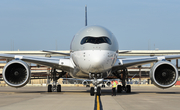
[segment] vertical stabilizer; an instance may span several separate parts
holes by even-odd
[[[85,5],[85,26],[87,26],[87,5]]]

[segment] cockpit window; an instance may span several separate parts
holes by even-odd
[[[86,43],[91,43],[95,44],[108,43],[110,46],[111,44],[111,40],[107,37],[94,37],[86,36],[88,37],[84,37],[81,41],[81,45],[85,44]]]

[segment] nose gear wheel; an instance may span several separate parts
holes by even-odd
[[[94,96],[94,87],[91,87],[90,90],[90,95],[93,96]]]

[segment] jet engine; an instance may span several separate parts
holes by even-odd
[[[111,81],[109,79],[106,83],[107,86],[110,86],[111,85]]]
[[[30,68],[28,64],[21,60],[14,60],[9,62],[8,62],[5,66],[3,70],[3,73],[2,73],[4,81],[7,83],[5,84],[9,84],[8,85],[16,88],[21,87],[27,84],[29,80],[31,75]]]
[[[162,89],[168,88],[174,85],[178,79],[178,71],[176,67],[170,62],[166,61],[161,61],[159,62],[158,62],[152,67],[150,71],[150,77],[152,82],[153,80],[154,85],[155,85],[160,88],[164,88]]]
[[[82,83],[84,85],[88,85],[88,83],[85,79]]]

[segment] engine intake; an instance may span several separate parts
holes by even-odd
[[[110,86],[111,85],[111,81],[109,79],[106,83],[107,86]]]
[[[154,84],[155,85],[160,88],[168,88],[174,85],[178,79],[178,71],[176,67],[170,62],[165,61],[161,61],[159,62],[158,62],[151,68],[150,73],[150,77]]]
[[[88,85],[88,83],[85,79],[82,83],[84,85]]]
[[[2,73],[4,81],[10,86],[18,88],[19,87],[21,87],[27,84],[30,78],[31,73],[30,70],[29,66],[24,61],[20,60],[13,60],[6,64],[3,70],[3,73]]]

